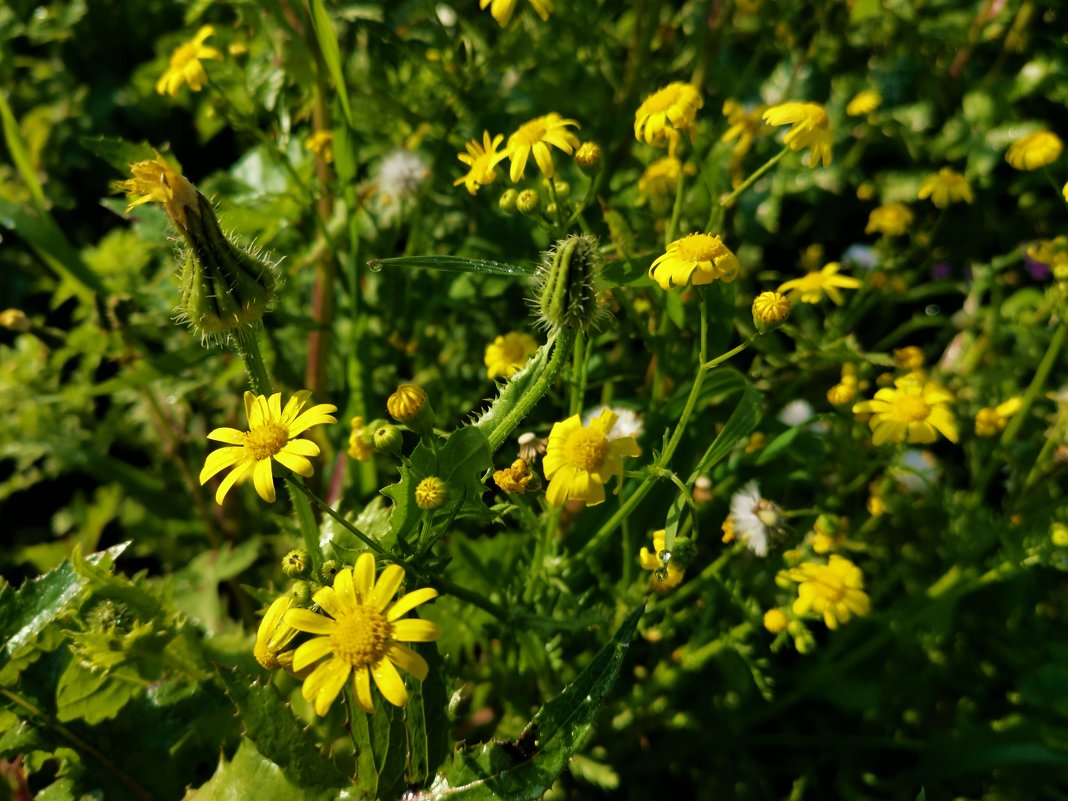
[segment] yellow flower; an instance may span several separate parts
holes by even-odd
[[[863,575],[860,569],[844,556],[831,555],[827,565],[816,563],[805,563],[787,572],[790,579],[799,583],[798,596],[791,608],[795,615],[813,613],[822,616],[827,628],[834,629],[850,620],[853,615],[864,616],[870,611],[870,599],[864,591]]]
[[[1005,429],[1009,419],[1019,411],[1022,405],[1020,397],[1013,397],[995,407],[987,407],[980,409],[975,418],[975,432],[978,437],[993,437]]]
[[[207,75],[201,62],[202,59],[211,59],[222,60],[222,54],[214,48],[205,46],[204,42],[215,33],[212,25],[205,25],[199,29],[192,40],[181,45],[171,53],[168,68],[160,78],[155,86],[157,93],[175,96],[183,84],[187,84],[193,92],[200,91],[207,81]]]
[[[778,634],[785,630],[789,622],[786,614],[781,609],[773,608],[764,613],[763,620],[763,624],[766,630],[772,634]]]
[[[284,616],[294,603],[290,595],[286,595],[275,600],[267,610],[258,628],[253,654],[258,663],[267,670],[275,670],[283,666],[285,661],[291,662],[291,658],[280,659],[281,654],[299,631],[283,623]]]
[[[719,236],[700,233],[694,233],[670,243],[665,253],[652,262],[648,276],[658,283],[663,290],[670,290],[672,286],[699,285],[711,284],[717,278],[729,283],[736,278],[740,266],[736,257],[722,242]]]
[[[490,13],[501,27],[507,26],[511,20],[515,11],[518,0],[480,0],[480,9],[490,8]],[[553,0],[530,0],[531,4],[543,21],[548,21],[549,16],[553,9]]]
[[[537,475],[531,471],[525,459],[521,457],[515,460],[510,467],[493,472],[493,482],[506,494],[524,494],[530,491],[535,491],[540,485],[540,481]],[[523,448],[521,443],[521,453]]]
[[[1030,171],[1049,165],[1060,157],[1063,147],[1061,139],[1055,134],[1049,131],[1044,130],[1023,137],[1012,144],[1008,149],[1005,157],[1007,162],[1016,169]]]
[[[906,233],[909,225],[913,222],[913,214],[906,206],[900,203],[891,203],[879,207],[871,211],[865,232],[869,234],[877,232],[890,236],[902,235]]]
[[[846,113],[850,116],[864,116],[879,108],[882,102],[882,97],[878,91],[869,89],[865,89],[854,96],[849,102],[846,107]]]
[[[551,505],[560,507],[569,499],[585,501],[588,507],[604,502],[604,486],[614,474],[617,478],[617,494],[623,471],[622,458],[637,456],[641,452],[634,437],[608,438],[619,416],[607,408],[586,427],[582,426],[580,415],[575,415],[562,422],[555,423],[551,431],[543,464],[545,476],[549,483],[546,496]]]
[[[773,126],[792,125],[784,139],[784,143],[789,149],[797,151],[809,148],[808,166],[815,167],[819,161],[826,167],[830,164],[833,138],[828,115],[825,108],[820,104],[805,102],[788,102],[770,107],[763,113],[762,118],[765,123]]]
[[[654,146],[669,145],[669,152],[674,155],[679,138],[679,133],[685,133],[693,142],[696,137],[696,113],[704,104],[696,86],[682,82],[673,82],[658,90],[644,100],[635,114],[634,133],[638,141]]]
[[[507,157],[507,152],[498,153],[497,149],[503,141],[503,135],[499,134],[491,138],[489,132],[484,130],[482,145],[475,139],[466,144],[467,153],[462,153],[457,156],[459,160],[470,167],[468,174],[455,180],[453,186],[463,184],[471,195],[475,195],[480,187],[492,183],[497,177],[496,165]]]
[[[130,167],[132,178],[116,183],[117,188],[129,195],[128,211],[147,202],[157,202],[163,205],[166,214],[183,233],[189,230],[189,215],[200,215],[197,190],[181,175],[170,166],[159,154],[153,159],[133,163]]]
[[[405,423],[413,419],[426,407],[428,400],[426,392],[420,387],[414,384],[399,384],[395,391],[387,400],[387,410],[390,415],[399,422]]]
[[[681,161],[673,156],[667,156],[653,162],[647,166],[639,180],[638,185],[639,196],[638,206],[651,199],[655,201],[674,197],[677,189],[681,174],[692,175],[696,173],[696,166],[689,164],[683,165]]]
[[[324,130],[318,130],[306,139],[304,143],[305,149],[315,155],[320,157],[326,163],[331,163],[333,160],[333,135],[332,131]]]
[[[1027,257],[1035,261],[1048,266],[1053,270],[1068,265],[1068,238],[1062,235],[1049,240],[1041,240],[1028,246],[1026,250]]]
[[[415,499],[417,507],[426,511],[435,511],[444,505],[448,492],[448,488],[444,481],[436,476],[428,476],[420,481],[415,488]]]
[[[296,629],[316,636],[299,646],[294,653],[293,668],[298,671],[318,663],[302,685],[302,696],[313,705],[317,714],[324,715],[352,674],[354,698],[364,711],[372,714],[375,709],[371,691],[371,678],[388,702],[400,708],[406,704],[408,696],[403,680],[394,666],[398,666],[420,681],[426,678],[428,666],[424,658],[401,642],[431,642],[441,637],[441,631],[437,624],[423,619],[401,619],[407,612],[439,595],[434,588],[412,590],[395,601],[394,597],[404,578],[404,569],[394,564],[387,566],[376,581],[374,556],[365,552],[359,556],[354,567],[341,569],[334,578],[333,586],[320,588],[312,598],[326,614],[319,614],[303,609],[289,610],[284,622]]]
[[[247,433],[231,428],[217,428],[207,435],[208,439],[231,445],[209,453],[199,477],[201,486],[223,469],[234,468],[220,483],[216,493],[216,500],[220,505],[232,486],[251,471],[256,491],[266,502],[273,502],[276,498],[272,470],[272,459],[301,476],[311,476],[313,471],[309,458],[320,454],[319,446],[309,440],[296,438],[312,426],[337,422],[330,414],[337,410],[333,404],[318,404],[302,412],[311,395],[308,390],[295,392],[283,410],[280,403],[281,393],[275,393],[268,398],[245,391],[244,402],[249,428]]]
[[[351,459],[362,462],[370,461],[374,452],[369,442],[371,432],[366,429],[362,416],[355,416],[349,421],[352,429],[349,438],[349,443],[347,454]]]
[[[836,406],[841,406],[850,403],[855,397],[857,385],[855,380],[844,380],[829,389],[827,393],[827,399],[830,404]]]
[[[510,332],[502,336],[498,336],[485,348],[484,363],[488,370],[489,379],[504,378],[509,378],[521,369],[538,348],[538,344],[529,334],[517,332]]]
[[[973,191],[969,181],[965,176],[949,168],[942,167],[937,174],[928,175],[922,182],[918,192],[918,199],[930,198],[933,204],[940,209],[959,201],[963,201],[970,204],[974,201]]]
[[[680,566],[678,560],[669,559],[665,566],[658,555],[665,550],[666,536],[665,530],[659,530],[653,533],[653,550],[651,551],[644,547],[640,548],[639,561],[642,568],[654,573],[651,583],[651,589],[658,592],[665,592],[677,586],[683,581],[685,574],[685,568]]]
[[[562,118],[559,114],[552,112],[546,115],[528,121],[509,137],[506,148],[507,154],[511,160],[510,178],[513,183],[518,182],[523,175],[528,160],[532,152],[540,171],[546,178],[553,178],[554,170],[550,145],[555,147],[570,155],[579,144],[579,138],[567,128],[579,126],[576,121]]]
[[[779,286],[778,292],[787,292],[791,302],[800,301],[804,303],[815,304],[821,301],[825,292],[836,305],[841,305],[843,298],[838,289],[858,289],[861,285],[860,281],[854,278],[837,274],[841,266],[838,262],[831,262],[818,271],[811,272],[800,278],[788,280]]]
[[[778,292],[766,291],[757,296],[754,300],[751,309],[754,322],[758,329],[762,331],[769,327],[778,325],[788,318],[791,310],[791,304],[788,298]]]
[[[958,432],[955,419],[946,404],[953,401],[953,396],[937,385],[911,375],[895,380],[895,387],[886,387],[878,390],[872,400],[860,402],[852,407],[855,414],[871,414],[869,425],[873,433],[873,444],[880,445],[887,441],[898,443],[906,440],[911,444],[935,442],[938,432],[955,444],[958,440]]]
[[[755,139],[763,129],[761,117],[764,110],[764,106],[758,106],[748,110],[740,103],[732,99],[724,101],[722,112],[727,119],[728,128],[721,137],[721,141],[725,143],[734,142],[731,152],[731,159],[740,160],[749,152]]]
[[[736,533],[734,529],[734,523],[732,518],[728,516],[721,525],[721,529],[723,533],[721,539],[721,543],[728,544],[732,542],[736,539]]]
[[[925,358],[922,350],[917,346],[911,345],[900,348],[897,348],[892,351],[892,356],[895,366],[900,369],[913,373],[919,372],[923,369],[925,362]]]

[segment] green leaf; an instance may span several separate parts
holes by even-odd
[[[29,191],[37,212],[43,216],[47,214],[47,202],[41,185],[34,170],[31,158],[7,99],[4,93],[0,93],[0,120],[7,149],[13,162]]]
[[[541,798],[565,768],[572,755],[585,741],[619,674],[625,654],[644,609],[644,604],[630,613],[610,641],[564,692],[544,705],[535,715],[518,740],[512,743],[493,742],[454,754],[451,764],[436,778],[433,789],[409,795],[408,801],[525,801]]]
[[[91,670],[83,665],[79,659],[72,659],[59,679],[56,696],[56,718],[64,722],[81,719],[92,725],[116,716],[124,705],[140,693],[146,684],[130,669],[110,670]]]
[[[249,740],[243,739],[232,760],[228,762],[223,757],[213,777],[198,789],[188,792],[185,798],[200,801],[232,801],[236,799],[255,799],[259,801],[324,801],[338,797],[337,790],[306,786],[289,780],[280,767],[261,755]]]
[[[697,475],[706,472],[727,455],[737,442],[755,428],[761,417],[762,395],[751,386],[747,386],[736,407],[724,427],[701,458],[695,471]],[[691,481],[697,479],[695,475]]]
[[[65,563],[41,577],[26,582],[15,592],[7,582],[0,579],[0,620],[0,667],[4,666],[19,649],[39,634],[50,623],[65,611],[86,584],[86,579],[77,573],[70,561]],[[123,543],[105,551],[93,554],[88,561],[94,563],[104,559],[110,560],[122,553],[129,543]]]
[[[408,738],[408,783],[415,785],[424,785],[436,772],[446,757],[451,744],[451,727],[446,715],[447,698],[442,660],[434,643],[424,643],[411,646],[427,660],[429,668],[428,676],[423,682],[409,681],[409,700],[406,709],[405,722]]]
[[[379,259],[368,262],[371,269],[377,271],[382,267],[421,268],[441,270],[451,272],[507,276],[521,278],[532,277],[537,269],[532,265],[519,265],[494,261],[450,256],[414,256]]]
[[[134,143],[118,137],[98,136],[79,138],[80,145],[89,152],[117,169],[124,174],[128,174],[130,165],[136,162],[155,159],[157,151],[145,142],[139,143]]]
[[[338,96],[348,128],[354,129],[354,122],[348,98],[348,93],[341,61],[339,47],[335,30],[321,0],[311,0],[310,5],[313,28],[324,61],[334,81]]]
[[[493,438],[494,433],[507,419],[509,414],[545,368],[554,342],[551,340],[542,345],[524,367],[499,388],[498,396],[493,400],[489,407],[478,415],[473,425],[481,431],[488,440]]]
[[[218,673],[226,692],[239,711],[247,741],[254,745],[259,754],[279,766],[289,780],[302,787],[311,788],[342,787],[349,781],[314,744],[310,734],[294,717],[288,704],[284,702],[273,685],[252,681],[251,677],[234,670],[219,669]]]

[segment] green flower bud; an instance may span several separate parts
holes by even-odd
[[[439,509],[444,505],[448,492],[448,488],[444,481],[435,476],[430,476],[421,480],[415,488],[415,498],[416,504],[421,510],[432,511]]]
[[[282,559],[282,570],[285,575],[290,578],[297,578],[306,575],[310,567],[310,558],[308,552],[302,549],[295,549],[288,552]]]
[[[590,141],[581,144],[575,152],[574,158],[577,165],[583,173],[590,177],[594,175],[600,170],[601,156],[601,149],[597,143]]]
[[[595,238],[587,235],[573,235],[557,243],[555,249],[548,254],[548,261],[540,267],[537,275],[538,289],[538,307],[542,323],[549,329],[565,329],[585,331],[594,327],[605,310],[597,303],[594,285],[596,276],[600,269],[600,259]]]
[[[384,424],[375,430],[372,439],[372,443],[375,449],[383,453],[394,456],[399,456],[403,448],[403,434],[397,426],[390,424]]]
[[[550,193],[551,198],[551,189],[554,188],[556,201],[561,202],[567,199],[570,195],[570,184],[566,181],[556,178],[543,178],[543,184]]]
[[[291,588],[291,595],[295,603],[300,606],[305,606],[311,601],[312,595],[312,588],[310,582],[301,580],[294,582]]]
[[[540,206],[540,198],[537,192],[531,189],[526,189],[518,193],[516,200],[516,209],[522,214],[530,216],[538,214]]]
[[[335,576],[341,568],[340,563],[336,560],[331,559],[323,562],[319,572],[319,579],[322,584],[332,585]]]
[[[517,204],[518,192],[514,188],[509,188],[502,193],[498,202],[499,208],[502,212],[509,213],[515,212]]]

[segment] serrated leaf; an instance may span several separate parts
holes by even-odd
[[[100,136],[86,137],[79,138],[79,144],[89,152],[117,169],[124,174],[128,174],[129,166],[135,162],[155,159],[157,151],[145,142],[134,143],[118,137]]]
[[[408,801],[531,801],[542,796],[566,767],[572,755],[585,741],[620,671],[625,654],[644,609],[643,604],[632,611],[609,642],[564,692],[544,705],[535,715],[516,743],[501,744],[494,742],[456,753],[450,765],[437,777],[429,790],[408,795]]]
[[[184,797],[188,801],[233,801],[237,799],[255,799],[259,801],[325,801],[339,797],[336,790],[305,786],[289,781],[282,769],[261,755],[250,741],[243,739],[231,762],[222,757],[215,773],[210,780],[197,789],[190,789]]]
[[[133,670],[90,670],[75,659],[70,662],[59,679],[56,695],[56,718],[64,722],[80,719],[91,725],[115,717],[126,703],[143,690],[144,684]]]
[[[0,667],[4,666],[19,649],[37,635],[63,612],[84,587],[87,579],[77,574],[70,562],[65,563],[41,577],[25,582],[16,592],[5,581],[0,587],[0,642],[4,643],[0,651]],[[105,558],[109,560],[122,553],[129,543],[125,543],[92,555],[87,560],[93,564]]]
[[[303,787],[325,788],[345,786],[349,781],[314,744],[312,736],[296,719],[273,685],[252,681],[251,677],[234,670],[219,669],[218,673],[227,694],[239,711],[247,741],[254,745],[259,754],[281,768],[288,779]]]

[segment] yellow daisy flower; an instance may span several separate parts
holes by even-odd
[[[518,0],[480,0],[480,9],[490,8],[490,13],[501,27],[506,27],[511,20],[516,9]],[[547,21],[553,9],[552,0],[530,0],[531,4],[543,21]]]
[[[538,348],[537,342],[529,334],[517,332],[510,332],[502,336],[498,336],[485,348],[484,361],[490,379],[501,378],[509,378],[521,369]]]
[[[672,82],[658,90],[644,100],[635,114],[634,133],[637,140],[653,146],[660,146],[667,143],[673,156],[681,132],[685,133],[693,142],[696,137],[696,113],[704,104],[696,86],[689,83],[681,82]]]
[[[491,138],[489,131],[484,131],[481,145],[477,140],[472,140],[465,145],[467,153],[462,153],[457,156],[459,160],[470,167],[469,172],[465,175],[455,180],[453,186],[463,185],[471,195],[476,195],[480,187],[492,183],[497,177],[496,165],[508,156],[507,151],[498,153],[497,149],[504,140],[502,133]]]
[[[896,236],[905,234],[913,221],[913,214],[908,207],[900,203],[893,203],[883,205],[871,211],[865,230],[866,234],[879,233],[889,236]]]
[[[284,650],[299,632],[284,622],[284,616],[293,605],[293,598],[288,595],[278,598],[269,607],[258,628],[253,654],[258,663],[267,670],[275,670],[281,667],[292,667],[292,653]]]
[[[201,486],[222,470],[233,468],[220,484],[216,493],[216,502],[221,504],[232,486],[251,471],[256,491],[266,502],[273,502],[276,498],[272,469],[272,459],[299,475],[310,476],[314,472],[308,457],[320,455],[319,447],[309,440],[296,438],[311,426],[337,422],[331,415],[337,408],[331,404],[318,404],[302,412],[311,395],[310,391],[302,390],[294,394],[283,411],[280,400],[282,393],[275,393],[268,398],[245,391],[244,402],[249,428],[247,433],[231,428],[217,428],[207,435],[208,439],[226,443],[232,447],[221,448],[209,454],[199,477]]]
[[[787,292],[790,301],[795,302],[799,300],[804,303],[813,304],[818,303],[822,300],[824,293],[837,305],[841,305],[844,299],[838,289],[857,289],[862,285],[858,279],[838,274],[841,266],[839,262],[830,262],[818,271],[813,271],[800,278],[789,280],[780,285],[777,291],[781,293]]]
[[[541,173],[547,178],[553,178],[554,170],[550,145],[555,147],[570,155],[579,145],[579,138],[567,128],[579,127],[577,121],[562,118],[559,114],[552,112],[531,120],[520,126],[518,130],[509,137],[506,148],[507,154],[511,160],[510,178],[513,183],[518,182],[523,175],[528,160],[532,152]]]
[[[613,475],[617,476],[617,494],[623,471],[622,458],[639,456],[640,450],[633,436],[612,439],[608,437],[618,418],[617,414],[606,408],[584,428],[579,415],[575,415],[562,422],[555,423],[551,431],[543,464],[544,475],[549,482],[545,496],[551,505],[560,507],[569,499],[585,501],[588,507],[604,502],[604,486]]]
[[[653,533],[653,550],[642,547],[639,553],[639,561],[642,569],[652,571],[654,575],[650,586],[655,592],[665,592],[681,584],[685,576],[685,568],[681,567],[678,560],[669,560],[665,566],[658,555],[665,550],[666,536],[665,530],[659,530]]]
[[[956,422],[947,404],[954,400],[953,396],[938,385],[911,375],[895,380],[895,387],[885,387],[877,391],[873,399],[855,404],[852,409],[855,414],[870,414],[869,425],[873,433],[873,444],[880,445],[887,441],[897,443],[907,440],[910,444],[935,442],[938,432],[955,444],[958,440],[958,431]]]
[[[667,156],[653,162],[647,166],[638,182],[639,198],[637,204],[642,205],[649,200],[662,201],[675,197],[681,174],[692,175],[696,173],[696,166],[689,164],[683,165],[681,161],[673,156]]]
[[[1019,412],[1022,405],[1021,397],[1013,397],[995,407],[984,407],[976,414],[975,423],[975,432],[978,437],[993,437],[1005,429],[1010,418]]]
[[[734,142],[731,152],[732,159],[738,160],[744,157],[750,150],[756,138],[763,129],[761,117],[765,109],[762,105],[748,110],[740,103],[733,99],[729,99],[724,102],[722,110],[723,115],[727,118],[728,127],[721,137],[721,141],[725,143]]]
[[[1061,155],[1063,148],[1063,143],[1057,135],[1049,131],[1043,130],[1023,137],[1012,144],[1008,149],[1005,157],[1007,162],[1015,169],[1029,171],[1043,167],[1057,160]]]
[[[294,653],[293,666],[298,671],[318,663],[304,681],[301,695],[313,705],[318,716],[325,714],[351,675],[355,699],[363,710],[373,714],[375,710],[371,689],[371,678],[385,699],[394,706],[403,707],[409,698],[404,683],[395,666],[400,667],[421,682],[426,678],[429,669],[425,659],[402,642],[431,642],[441,637],[440,627],[431,621],[419,619],[401,619],[406,613],[439,595],[434,588],[423,588],[411,591],[393,601],[404,578],[404,569],[394,564],[387,566],[376,581],[374,556],[365,552],[359,556],[354,567],[341,569],[336,575],[332,587],[322,587],[312,598],[325,614],[319,614],[303,609],[292,609],[285,615],[285,623],[293,628],[316,636],[299,646]]]
[[[855,95],[849,102],[846,107],[846,113],[850,116],[864,116],[879,108],[882,102],[882,97],[878,91],[869,89],[865,89]]]
[[[974,194],[970,183],[965,176],[947,167],[942,167],[937,174],[932,174],[925,177],[918,191],[918,199],[930,198],[933,204],[940,209],[959,201],[963,201],[970,204],[974,201]]]
[[[773,126],[792,125],[784,139],[784,144],[792,150],[797,151],[809,148],[808,166],[815,167],[819,161],[825,166],[830,165],[833,136],[827,111],[822,105],[808,102],[787,102],[770,107],[763,113],[762,118],[765,123]]]
[[[674,286],[711,284],[717,278],[729,283],[735,279],[740,268],[737,258],[722,242],[719,236],[700,233],[694,233],[671,243],[665,252],[652,263],[649,269],[649,277],[658,283],[662,289],[669,290]]]
[[[865,616],[870,610],[870,599],[864,591],[863,572],[847,558],[832,554],[827,564],[805,563],[787,572],[788,578],[799,583],[798,596],[792,607],[793,614],[800,615],[811,613],[822,616],[828,628],[835,629],[840,625],[846,623],[854,616]]]
[[[192,40],[181,45],[171,53],[168,68],[160,78],[155,87],[158,94],[176,95],[183,84],[188,85],[193,92],[200,91],[208,79],[201,60],[206,59],[223,60],[220,50],[203,45],[205,41],[214,34],[214,26],[206,25],[199,29]]]

